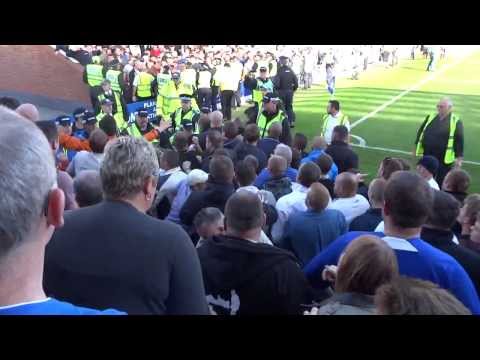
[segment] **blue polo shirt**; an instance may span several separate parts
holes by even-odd
[[[101,311],[77,306],[69,303],[50,298],[48,298],[43,300],[0,307],[0,316],[3,315],[126,315],[126,313],[111,309]]]
[[[308,155],[301,160],[301,164],[303,164],[307,162],[315,162],[321,155],[325,154],[324,150],[320,149],[316,149],[311,151]],[[327,175],[330,180],[335,181],[335,179],[338,174],[338,168],[336,164],[332,162],[332,166],[330,170]]]
[[[419,238],[405,239],[386,237],[384,233],[374,232],[350,232],[337,239],[307,264],[303,270],[313,286],[323,287],[327,284],[321,280],[321,273],[325,266],[337,264],[340,256],[350,242],[362,235],[369,234],[383,238],[396,253],[400,274],[406,276],[430,281],[451,292],[474,314],[480,314],[480,302],[478,296],[471,280],[463,268],[454,258]]]
[[[272,179],[272,176],[268,168],[264,168],[257,177],[253,185],[260,189],[261,189],[265,183],[271,179]],[[290,167],[285,171],[284,176],[285,176],[289,178],[291,182],[296,182],[296,179],[298,174],[298,170]]]

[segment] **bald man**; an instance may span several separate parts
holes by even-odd
[[[357,217],[365,213],[370,207],[369,203],[364,196],[357,194],[358,185],[356,176],[347,172],[345,172],[338,175],[335,181],[334,190],[337,199],[333,201],[330,207],[332,209],[336,209],[342,212],[346,219],[348,226]]]
[[[377,178],[372,181],[369,186],[368,191],[368,195],[371,206],[364,214],[358,217],[351,222],[349,230],[352,231],[374,231],[379,224],[383,221],[382,212],[384,204],[384,194],[387,182],[384,178]]]
[[[441,186],[444,178],[452,167],[461,167],[463,159],[464,147],[464,134],[463,123],[459,120],[459,116],[453,113],[453,103],[450,98],[444,97],[437,103],[437,112],[433,112],[427,116],[418,131],[415,143],[416,148],[414,152],[416,156],[430,155],[436,158],[439,162],[439,167],[435,178],[438,184]]]
[[[31,121],[35,122],[40,120],[40,117],[38,109],[32,104],[28,103],[24,103],[26,104],[21,104],[15,111],[20,115],[25,118]]]
[[[326,154],[325,150],[327,147],[327,143],[324,137],[320,136],[316,136],[313,141],[312,145],[312,149],[310,153],[305,157],[301,160],[301,164],[308,162],[316,162],[322,155]],[[327,174],[327,178],[333,181],[335,181],[339,171],[337,166],[333,161],[331,168]]]

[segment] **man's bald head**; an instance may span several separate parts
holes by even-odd
[[[335,195],[339,198],[348,198],[353,197],[357,194],[358,184],[356,178],[354,174],[346,172],[339,174],[336,178],[334,188]]]
[[[280,122],[274,122],[270,127],[268,130],[268,135],[270,138],[277,139],[277,141],[280,137],[282,133],[282,126]]]
[[[38,109],[34,105],[29,103],[24,103],[26,104],[21,104],[15,111],[20,115],[25,118],[31,121],[35,122],[40,120],[40,117]]]
[[[313,141],[312,145],[312,149],[326,149],[327,145],[326,141],[325,141],[324,137],[320,136],[316,136]]]
[[[370,183],[368,191],[368,195],[372,208],[383,208],[384,200],[384,195],[387,182],[385,179],[381,178],[376,178],[378,179],[375,179]]]
[[[223,125],[223,115],[221,111],[215,110],[217,111],[210,112],[208,116],[210,121],[210,127],[213,128],[221,128]]]
[[[314,211],[319,212],[323,211],[328,205],[330,200],[330,196],[328,191],[326,187],[319,183],[315,183],[310,186],[308,193],[307,192],[306,204],[308,208]]]

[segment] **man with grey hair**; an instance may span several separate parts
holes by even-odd
[[[68,213],[65,217],[65,225],[55,233],[48,250],[45,271],[45,284],[47,291],[64,299],[76,300],[78,303],[97,307],[112,306],[132,314],[207,314],[207,309],[199,260],[191,240],[181,227],[173,223],[161,221],[145,214],[153,203],[159,171],[158,159],[153,146],[143,138],[121,137],[107,144],[100,172],[105,200],[99,204]]]
[[[437,105],[437,112],[429,114],[425,119],[419,129],[416,136],[414,155],[419,156],[430,155],[436,158],[439,162],[439,166],[436,177],[437,183],[441,186],[444,178],[452,167],[460,168],[462,166],[464,147],[464,133],[463,124],[458,115],[453,112],[453,102],[447,97],[442,97]]]
[[[206,141],[208,134],[209,131],[216,131],[222,134],[223,130],[223,115],[221,111],[216,110],[208,114],[209,122],[210,120],[210,125],[208,131],[205,131],[200,134],[198,138],[199,140],[199,144],[203,151],[206,151]]]
[[[73,184],[75,196],[77,203],[80,208],[94,205],[101,202],[103,199],[102,185],[100,176],[99,171],[95,170],[84,170],[78,174],[74,180]]]
[[[34,315],[39,314],[48,315],[121,314],[113,310],[102,312],[96,310],[79,307],[47,297],[43,288],[43,271],[45,248],[55,229],[63,225],[64,194],[57,186],[57,176],[52,151],[46,138],[34,123],[3,107],[0,107],[0,184],[0,191],[2,195],[2,204],[0,211],[0,315]]]
[[[277,145],[274,151],[274,155],[282,156],[287,162],[287,169],[283,175],[289,178],[291,182],[296,182],[298,174],[298,170],[291,167],[292,157],[292,152],[291,148],[287,145],[282,143]],[[257,177],[253,185],[260,189],[261,189],[265,183],[272,179],[273,177],[268,168],[264,168]]]

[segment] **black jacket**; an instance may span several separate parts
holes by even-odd
[[[274,139],[269,137],[265,137],[262,139],[260,139],[257,145],[265,154],[267,157],[267,159],[273,154],[276,147],[280,142],[276,139]]]
[[[376,208],[370,208],[367,212],[354,219],[350,224],[349,231],[366,231],[373,232],[380,222],[383,221],[382,213],[382,209]]]
[[[233,151],[238,144],[242,143],[242,139],[241,141],[239,138],[233,138],[235,139],[226,140],[224,143],[224,148],[227,149],[231,150]]]
[[[259,165],[257,171],[257,173],[263,169],[267,166],[267,158],[264,152],[259,148],[255,145],[247,144],[249,143],[242,142],[234,149],[235,155],[235,160],[240,161],[244,159],[249,155],[253,155],[258,161]]]
[[[452,240],[454,234],[450,231],[439,230],[422,227],[421,238],[433,246],[452,256],[465,270],[468,274],[474,285],[478,294],[480,294],[480,254],[460,245],[455,244]]]
[[[276,89],[280,91],[284,91],[289,90],[296,91],[298,88],[298,79],[294,72],[289,66],[284,65],[278,67],[277,74],[274,78],[273,81]]]
[[[311,289],[305,277],[294,256],[290,252],[265,244],[253,243],[248,240],[225,236],[211,238],[197,249],[202,267],[203,276],[206,287],[207,301],[211,309],[218,314],[229,315],[292,314],[301,314],[303,309],[301,305],[309,303],[312,299]]]
[[[235,191],[233,184],[218,183],[211,179],[209,179],[205,191],[196,191],[192,192],[184,204],[180,212],[180,220],[184,225],[191,226],[195,215],[202,209],[206,207],[215,207],[223,212],[226,203],[228,199]]]
[[[331,145],[329,145],[325,151],[328,154],[332,157],[333,161],[338,167],[338,173],[341,173],[353,168],[358,169],[359,167],[359,160],[358,156],[350,147],[347,143],[339,141],[332,141]]]
[[[208,312],[204,296],[204,289],[199,260],[191,241],[181,227],[172,223],[155,219],[140,212],[128,203],[117,201],[105,201],[96,205],[65,213],[65,225],[56,231],[46,250],[44,277],[44,287],[47,295],[82,306],[100,309],[113,308],[132,314],[204,314]]]

